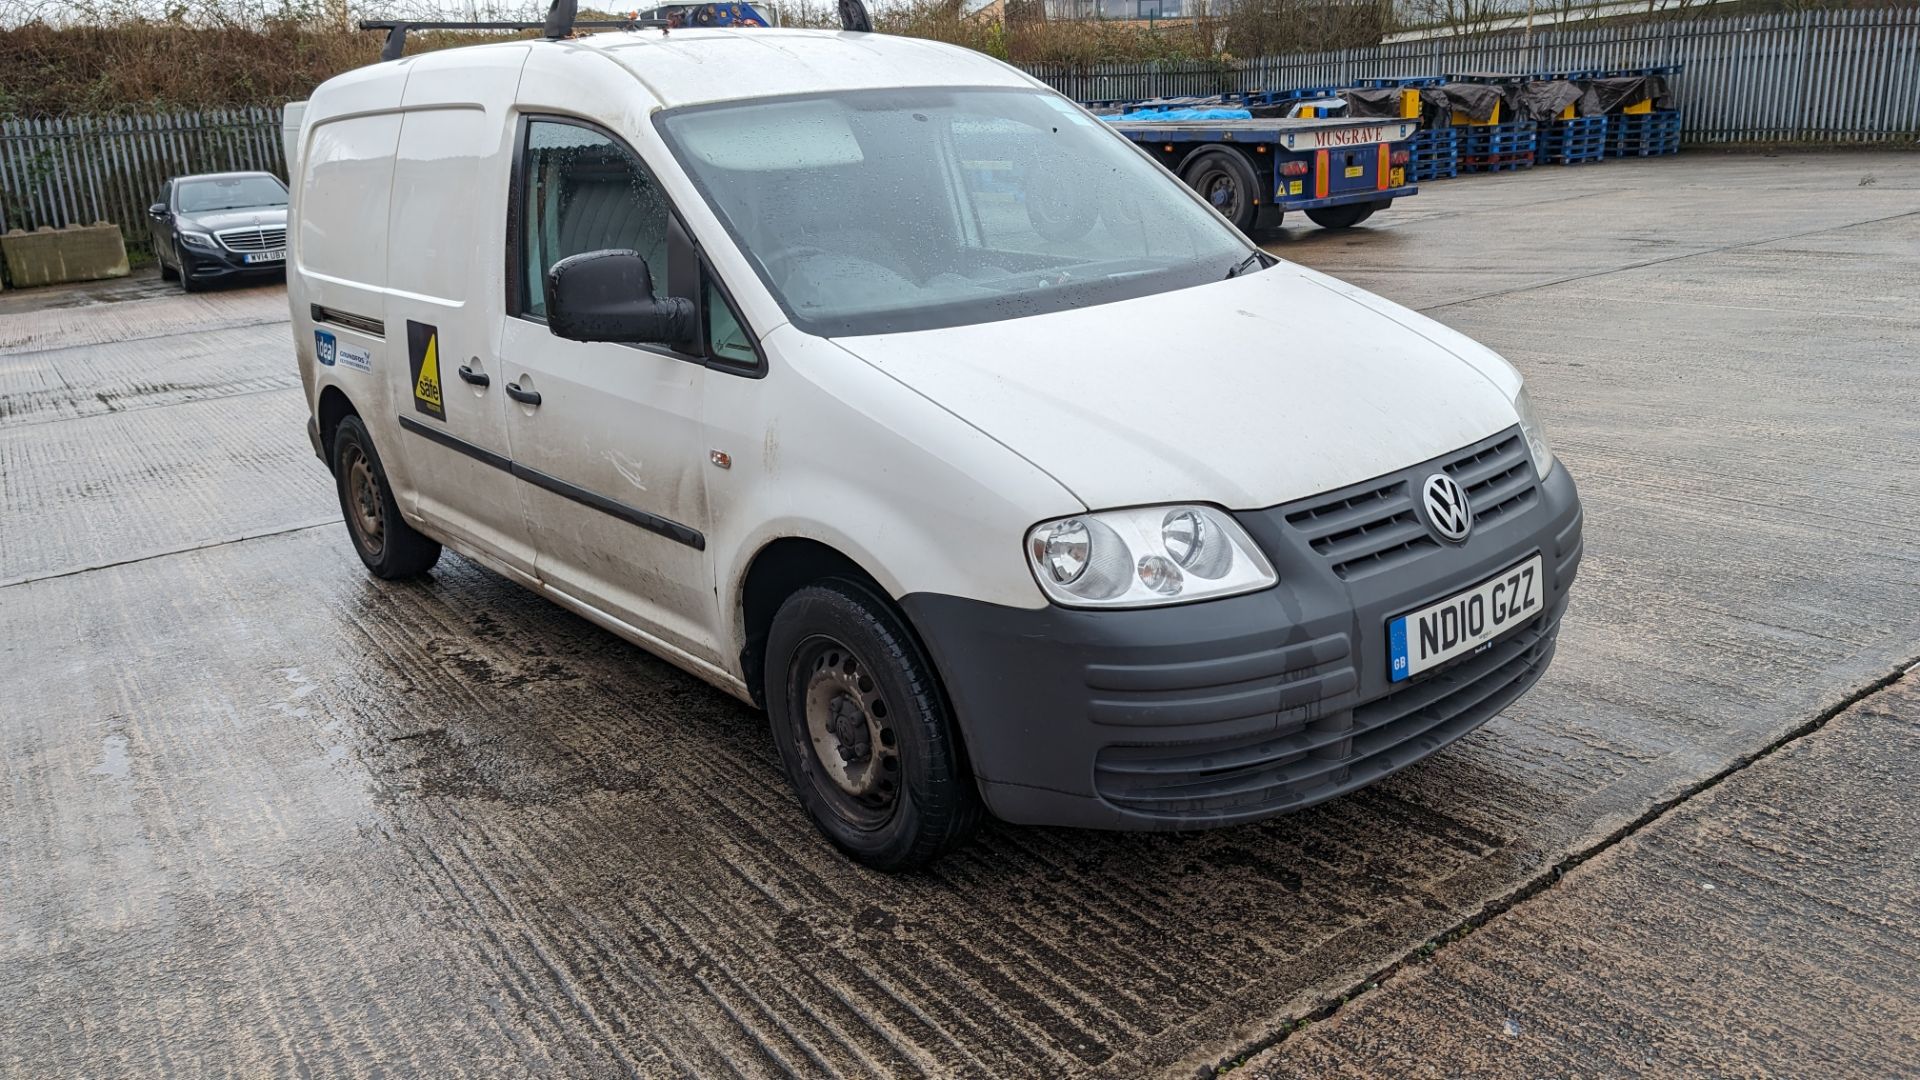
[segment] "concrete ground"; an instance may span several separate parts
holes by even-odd
[[[1471,737],[1372,790],[1259,826],[1175,837],[998,828],[924,875],[887,878],[850,867],[815,836],[785,788],[760,716],[456,556],[407,586],[369,580],[348,549],[327,475],[308,449],[279,290],[149,294],[145,283],[0,302],[0,749],[7,766],[0,859],[0,1073],[663,1074],[1189,1076],[1249,1056],[1265,1072],[1764,1072],[1879,1075],[1920,1070],[1911,1039],[1913,832],[1872,778],[1899,784],[1915,749],[1912,695],[1862,698],[1920,653],[1920,155],[1692,156],[1447,181],[1347,235],[1292,228],[1273,250],[1431,313],[1517,362],[1587,503],[1587,556],[1554,668],[1534,692]],[[1858,1017],[1768,1040],[1817,1003],[1867,1002]],[[1821,783],[1860,797],[1797,828]],[[1382,987],[1281,1041],[1360,985]],[[1714,882],[1718,909],[1676,888]],[[1459,1034],[1412,1031],[1447,1015]]]
[[[1529,899],[1249,1063],[1249,1078],[1424,1076],[1911,1076],[1920,1062],[1920,890],[1920,819],[1910,798],[1920,776],[1920,668],[1674,809]]]

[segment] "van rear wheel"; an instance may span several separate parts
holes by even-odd
[[[340,421],[332,441],[332,461],[338,495],[353,546],[368,570],[381,579],[398,579],[419,576],[434,566],[443,551],[439,543],[413,529],[401,516],[369,433],[359,417],[351,414]]]
[[[768,636],[765,689],[772,732],[790,781],[812,820],[831,842],[857,861],[877,869],[895,871],[922,866],[961,843],[975,830],[984,813],[932,665],[892,605],[857,582],[835,579],[805,587],[786,599],[775,616]]]

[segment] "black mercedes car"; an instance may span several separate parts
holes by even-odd
[[[261,172],[234,172],[178,177],[167,182],[150,208],[150,237],[164,280],[179,279],[187,292],[197,291],[213,280],[283,273],[285,264],[288,190],[276,176]]]

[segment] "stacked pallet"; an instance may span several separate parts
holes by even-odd
[[[1455,127],[1459,133],[1459,166],[1462,173],[1480,173],[1518,170],[1532,167],[1535,163],[1538,138],[1537,126],[1526,120]]]
[[[1656,110],[1637,113],[1629,112],[1611,116],[1606,139],[1606,155],[1613,157],[1650,156],[1677,154],[1679,147],[1681,114],[1676,110]]]
[[[1409,157],[1407,176],[1410,181],[1416,182],[1455,177],[1460,173],[1460,129],[1450,126],[1419,129],[1408,141]]]
[[[1539,125],[1538,159],[1541,163],[1567,165],[1601,161],[1608,152],[1608,136],[1611,120],[1618,118],[1605,114],[1557,119]]]

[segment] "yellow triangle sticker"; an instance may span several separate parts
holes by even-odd
[[[414,387],[414,395],[418,401],[437,413],[443,408],[441,393],[437,349],[437,333],[428,339]]]

